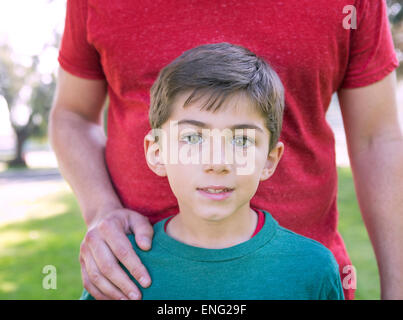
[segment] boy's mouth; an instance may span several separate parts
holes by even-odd
[[[197,188],[200,194],[210,199],[217,200],[222,200],[227,198],[231,195],[234,188],[232,188],[221,186],[210,186],[202,188]]]
[[[200,190],[206,192],[215,194],[220,193],[229,192],[234,190],[234,188],[232,188],[221,186],[209,186],[207,187],[201,188],[197,188],[197,190]]]

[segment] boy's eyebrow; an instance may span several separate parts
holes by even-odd
[[[205,123],[200,121],[189,119],[183,119],[179,121],[178,121],[177,125],[184,124],[188,124],[196,126],[203,128],[209,128],[209,126]],[[263,133],[263,130],[259,127],[253,124],[238,124],[233,126],[232,125],[229,129],[233,130],[236,129],[256,129],[261,132]]]

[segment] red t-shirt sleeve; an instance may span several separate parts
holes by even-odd
[[[345,76],[340,88],[355,88],[369,85],[382,79],[396,68],[399,64],[394,48],[387,13],[386,0],[356,0],[357,29],[351,29],[349,61]]]
[[[58,60],[62,68],[70,73],[79,77],[90,79],[104,79],[105,77],[100,60],[99,54],[94,47],[88,42],[87,33],[87,1],[83,0],[68,0],[67,2],[65,26],[59,50]]]

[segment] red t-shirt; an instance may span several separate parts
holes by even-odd
[[[325,118],[332,94],[339,89],[366,86],[382,79],[398,66],[387,18],[385,0],[354,0],[323,1],[300,0],[274,1],[260,0],[238,1],[177,0],[173,1],[159,0],[129,1],[113,0],[70,0],[67,5],[66,25],[60,49],[59,62],[65,70],[79,77],[90,79],[106,79],[108,83],[109,106],[108,117],[108,136],[106,148],[106,163],[116,191],[124,205],[145,215],[154,223],[178,211],[177,201],[170,189],[167,179],[155,175],[146,165],[143,147],[143,138],[150,129],[148,118],[150,88],[162,68],[185,51],[202,44],[224,42],[242,45],[267,60],[280,76],[285,88],[285,110],[283,128],[280,139],[285,145],[285,153],[273,177],[261,183],[251,202],[251,206],[268,210],[279,224],[295,232],[319,241],[331,250],[339,264],[342,279],[347,275],[342,272],[345,265],[351,265],[342,239],[337,230],[337,179],[334,135]],[[347,15],[342,9],[353,2],[356,8],[357,29],[343,28]],[[345,298],[353,298],[354,290],[345,290]]]

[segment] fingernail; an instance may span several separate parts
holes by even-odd
[[[141,241],[143,245],[149,247],[150,245],[150,240],[149,239],[144,237],[145,238],[141,238]]]
[[[144,287],[148,287],[150,284],[150,280],[146,277],[141,277],[139,281],[140,281],[140,284]]]
[[[139,294],[135,293],[136,292],[132,292],[130,293],[129,294],[129,298],[132,300],[138,300],[139,298]]]

